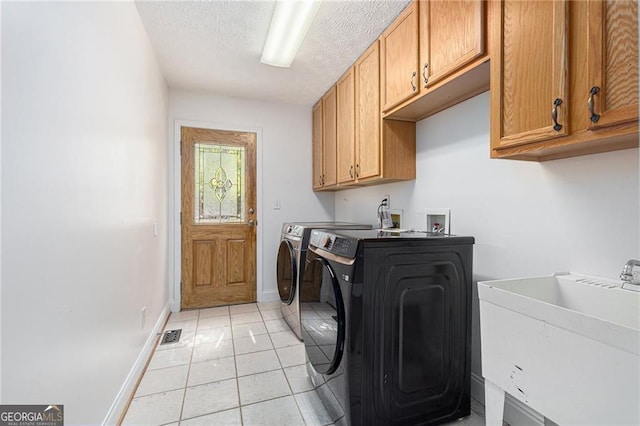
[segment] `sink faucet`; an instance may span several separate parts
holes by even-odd
[[[640,267],[640,261],[632,259],[626,263],[620,276],[620,279],[626,283],[632,284],[640,286],[640,274],[637,274],[635,278],[633,272],[634,267]]]

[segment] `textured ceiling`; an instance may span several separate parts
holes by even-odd
[[[275,1],[237,1],[186,2],[180,1],[159,2],[155,1],[137,1],[136,5],[157,56],[160,66],[170,88],[306,105],[316,102],[408,4],[409,0],[379,0],[323,1],[298,54],[290,68],[277,68],[260,63],[261,52],[275,6]]]

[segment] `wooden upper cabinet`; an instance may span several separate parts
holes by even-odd
[[[364,179],[380,175],[381,171],[380,156],[380,125],[381,121],[380,108],[380,61],[379,42],[376,41],[360,58],[355,65],[356,99],[356,172],[358,179]]]
[[[323,116],[322,99],[313,107],[312,114],[312,186],[314,190],[322,189],[323,161]]]
[[[589,125],[592,129],[638,120],[638,12],[637,1],[621,0],[590,0],[588,7],[588,73],[589,93],[584,95],[589,97],[588,106]]]
[[[336,86],[333,86],[313,108],[312,113],[312,174],[313,172],[312,184],[314,190],[335,189],[337,181],[336,176],[337,122],[337,99]]]
[[[382,120],[380,109],[380,44],[377,40],[363,54],[354,65],[321,100],[313,109],[314,190],[338,190],[359,185],[370,185],[380,183],[416,179],[416,122],[388,119]],[[322,116],[322,125],[318,125],[318,116]],[[322,163],[318,163],[317,157],[322,158]],[[322,148],[317,148],[321,140]]]
[[[419,85],[418,68],[418,17],[417,2],[412,2],[385,31],[380,38],[382,56],[381,60],[382,98],[384,112],[388,111],[397,105],[417,94]]]
[[[356,172],[355,159],[355,86],[354,68],[352,67],[347,72],[336,84],[337,96],[337,183],[342,184],[354,181]]]
[[[337,149],[337,101],[336,88],[334,85],[322,99],[323,109],[323,188],[331,187],[337,185],[337,173],[336,169]]]
[[[485,2],[480,0],[444,1],[419,0],[418,4],[419,18],[420,68],[420,85],[421,91],[436,83],[480,57],[485,53]]]
[[[499,3],[499,11],[491,23],[491,156],[495,158],[509,158],[540,161],[638,147],[638,17],[637,0],[535,1],[506,0]],[[554,116],[559,126],[554,126]]]
[[[567,0],[528,1],[516,0],[506,0],[501,3],[499,15],[492,23],[492,36],[494,43],[491,60],[491,116],[492,149],[496,149],[564,136],[568,133],[567,116],[567,87],[568,83],[567,64]]]

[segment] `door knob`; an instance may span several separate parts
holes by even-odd
[[[253,227],[255,224],[254,220],[250,219],[248,222],[248,225],[251,227]]]

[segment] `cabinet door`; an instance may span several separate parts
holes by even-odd
[[[335,86],[323,97],[323,181],[323,187],[335,186],[337,182],[336,167],[336,152],[337,146],[336,142],[337,130],[337,102],[336,89]]]
[[[418,23],[417,2],[412,2],[380,37],[382,56],[382,77],[383,111],[387,111],[418,93],[419,79],[417,75],[418,69]]]
[[[356,88],[356,172],[358,180],[380,175],[380,126],[381,122],[380,111],[380,72],[379,68],[380,62],[379,43],[375,42],[361,57],[355,64]]]
[[[590,92],[584,96],[589,98],[585,112],[590,117],[590,128],[595,128],[628,122],[638,119],[638,0],[591,0],[589,4],[589,27],[588,65]]]
[[[500,4],[499,19],[494,19],[492,26],[492,40],[493,45],[491,64],[491,116],[492,148],[495,149],[549,139],[568,134],[567,116],[567,0],[528,1],[506,0]]]
[[[314,190],[322,188],[323,161],[323,116],[322,99],[313,107],[312,114],[312,184]]]
[[[337,179],[338,183],[348,183],[355,181],[355,89],[354,68],[352,67],[337,83]]]
[[[420,64],[421,68],[420,83],[421,89],[425,89],[453,73],[480,56],[484,54],[484,8],[486,4],[481,0],[445,1],[432,1],[420,0],[419,5],[419,18]]]

